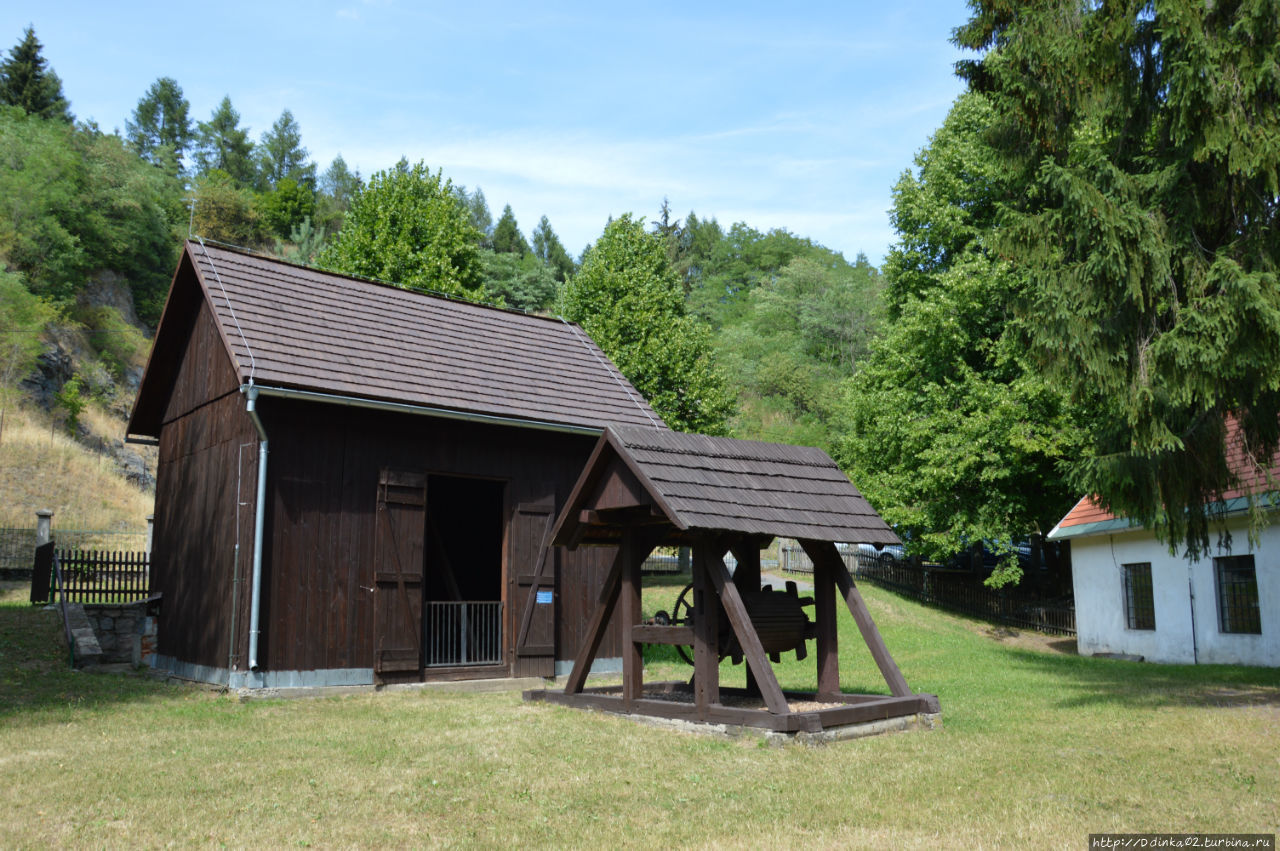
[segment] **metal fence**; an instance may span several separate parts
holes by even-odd
[[[679,547],[660,547],[654,549],[642,564],[642,572],[648,574],[676,574],[682,572],[679,556]]]
[[[0,528],[0,571],[31,571],[33,554],[36,543],[36,528]]]
[[[424,617],[427,667],[464,666],[498,664],[503,663],[502,642],[502,601],[465,602],[427,602]]]
[[[135,552],[145,551],[147,546],[147,532],[126,532],[106,530],[78,530],[56,528],[52,533],[58,548],[63,549]],[[28,576],[33,566],[33,556],[37,539],[36,527],[24,528],[0,528],[0,574],[15,572]]]
[[[983,584],[980,578],[969,572],[945,569],[939,565],[918,564],[851,549],[841,553],[846,565],[856,578],[948,610],[1015,626],[1055,634],[1076,635],[1074,603],[1066,599],[1047,599],[1016,589],[992,589]],[[813,570],[812,563],[801,548],[784,545],[780,549],[780,562],[785,570],[809,573]]]

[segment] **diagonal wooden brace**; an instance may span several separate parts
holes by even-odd
[[[800,544],[815,565],[815,571],[820,562],[828,575],[833,576],[839,591],[854,618],[859,630],[888,686],[893,696],[908,696],[913,694],[882,638],[834,543],[801,539]]]
[[[722,559],[707,559],[707,570],[737,638],[752,674],[770,712],[774,714],[787,714],[790,710],[747,611],[739,590],[732,580]]]

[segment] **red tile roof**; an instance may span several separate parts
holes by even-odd
[[[1268,489],[1267,479],[1269,474],[1273,481],[1280,481],[1280,454],[1272,459],[1268,468],[1246,454],[1243,443],[1240,439],[1238,422],[1234,419],[1228,419],[1225,437],[1227,465],[1240,481],[1239,486],[1223,493],[1224,500],[1230,500]],[[1099,523],[1123,523],[1124,519],[1101,507],[1094,496],[1084,496],[1063,518],[1051,533],[1051,537],[1068,537],[1059,532]]]

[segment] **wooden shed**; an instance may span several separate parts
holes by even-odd
[[[780,733],[824,733],[869,722],[937,714],[940,710],[935,695],[912,692],[885,644],[837,548],[836,542],[894,544],[900,540],[821,449],[613,426],[603,434],[557,521],[553,542],[572,549],[606,546],[615,557],[564,691],[530,691],[525,697],[614,712],[688,721],[763,728]],[[653,546],[679,544],[693,547],[693,605],[666,618],[642,619],[641,565]],[[841,692],[836,601],[844,602],[884,681],[889,694],[849,694]],[[760,551],[776,536],[797,538],[814,563],[813,598],[800,598],[793,582],[785,590],[762,587]],[[642,650],[647,643],[692,647],[693,675],[689,682],[645,683]],[[616,617],[621,617],[623,678],[621,686],[585,687],[585,679]],[[806,659],[810,639],[815,644],[816,688],[813,692],[783,692],[770,664],[787,651]],[[719,667],[724,657],[747,664],[743,687],[721,686]],[[732,573],[723,558],[730,552],[736,561]],[[805,607],[812,604],[814,619],[809,620]]]
[[[190,241],[184,247],[129,425],[130,439],[159,443],[152,572],[153,589],[162,594],[157,664],[185,677],[241,687],[348,685],[437,678],[549,675],[568,669],[612,560],[612,553],[593,549],[570,553],[550,546],[552,526],[603,429],[610,424],[666,429],[649,406],[580,328],[563,321],[412,292]],[[618,669],[621,653],[616,629],[605,629],[596,669]]]

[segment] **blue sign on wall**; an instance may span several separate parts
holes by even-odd
[[[551,604],[553,601],[553,592],[550,590],[540,590],[536,592],[536,604]]]

